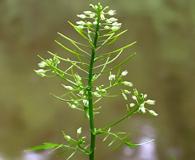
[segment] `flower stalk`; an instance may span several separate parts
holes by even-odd
[[[101,11],[99,7],[98,9],[97,16],[97,22],[95,31],[95,35],[93,43],[93,47],[92,47],[90,64],[89,68],[88,83],[88,91],[87,89],[88,95],[89,109],[89,113],[90,129],[90,134],[91,138],[90,147],[90,151],[89,160],[94,160],[94,156],[95,148],[96,137],[94,123],[94,119],[93,102],[93,97],[92,93],[93,89],[93,74],[94,60],[95,60],[97,44],[99,32],[100,15]]]

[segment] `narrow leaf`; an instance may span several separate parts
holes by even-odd
[[[63,38],[69,41],[71,44],[73,44],[77,49],[86,54],[89,56],[90,54],[81,48],[78,45],[85,46],[86,47],[87,46],[81,43],[78,42],[64,35],[62,33],[58,32],[58,35],[60,35]],[[77,45],[77,44],[79,44]]]
[[[70,160],[76,153],[76,151],[72,153],[71,154],[66,160]]]
[[[132,54],[128,56],[127,57],[126,59],[116,65],[112,68],[108,70],[104,71],[105,72],[109,72],[114,70],[118,68],[127,63],[128,63],[129,60],[137,54],[135,53],[133,54]]]
[[[59,144],[49,143],[44,143],[41,145],[35,146],[30,149],[30,150],[34,151],[47,150],[59,148],[63,147],[63,144]]]
[[[74,28],[77,33],[79,33],[79,35],[80,35],[89,42],[90,45],[94,47],[92,42],[90,40],[81,30],[76,27],[78,26],[76,26],[72,23],[69,21],[67,22]]]
[[[120,51],[128,48],[134,45],[135,43],[136,45],[136,42],[132,42],[134,43],[131,43],[122,47],[110,52],[104,53],[103,52],[102,56],[100,56],[95,59],[96,61],[100,59],[105,57],[106,56],[110,56],[115,53],[120,52]]]
[[[74,55],[76,55],[78,57],[81,55],[75,51],[74,51],[71,49],[67,47],[61,43],[56,40],[55,41],[56,43],[63,48]]]
[[[106,45],[111,45],[112,44],[122,35],[128,31],[126,30],[123,31],[116,35],[112,37],[112,41],[111,41]]]

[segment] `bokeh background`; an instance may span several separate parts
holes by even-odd
[[[195,0],[190,0],[105,0],[103,3],[118,11],[118,16],[124,27],[129,30],[122,41],[137,41],[136,49],[137,55],[128,65],[127,68],[130,73],[127,77],[142,91],[148,93],[149,96],[157,101],[156,109],[160,115],[156,118],[148,116],[138,116],[126,121],[120,126],[120,130],[124,130],[131,133],[134,141],[137,142],[148,139],[154,138],[156,141],[134,150],[122,147],[113,151],[107,148],[99,142],[97,147],[99,151],[96,155],[98,160],[108,159],[119,160],[194,160],[195,146],[195,122],[194,118],[195,108],[194,94],[195,86],[195,43]],[[46,160],[50,159],[47,153],[27,153],[23,151],[30,146],[50,141],[57,142],[62,142],[61,130],[65,130],[69,133],[73,133],[80,125],[84,126],[87,125],[85,118],[79,113],[70,110],[62,103],[51,97],[49,93],[55,93],[57,94],[61,92],[58,79],[40,79],[33,71],[39,61],[36,54],[46,55],[46,51],[50,49],[55,50],[57,46],[52,42],[57,36],[57,30],[70,35],[74,35],[74,31],[67,24],[67,20],[77,20],[75,15],[88,8],[88,3],[96,3],[96,1],[78,0],[0,0],[0,160]],[[96,125],[100,125],[113,119],[113,117],[119,117],[122,113],[120,100],[111,101],[106,103],[103,115],[97,117]],[[53,155],[54,159],[63,159],[63,156],[57,155]],[[82,156],[78,159],[88,159]]]

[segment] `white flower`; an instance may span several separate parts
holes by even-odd
[[[148,110],[149,113],[154,116],[158,116],[158,115],[155,111],[151,110]]]
[[[73,87],[64,85],[62,84],[63,87],[68,90],[73,90]]]
[[[93,4],[89,4],[90,7],[94,8],[95,6]]]
[[[105,20],[105,16],[103,12],[100,16],[101,20]]]
[[[89,26],[93,24],[92,23],[88,21],[86,24]]]
[[[84,11],[84,14],[89,15],[93,13],[92,11]]]
[[[79,136],[82,132],[82,128],[81,127],[77,129],[77,133]]]
[[[136,96],[132,96],[132,99],[136,101],[137,101],[137,97]]]
[[[147,94],[144,94],[144,99],[147,98]]]
[[[93,7],[97,10],[98,9],[98,5],[96,5]]]
[[[132,83],[127,81],[123,81],[122,84],[129,87],[133,87],[133,84]]]
[[[115,26],[111,27],[111,30],[114,31],[114,32],[119,30],[121,28],[118,26]]]
[[[97,21],[94,21],[93,24],[96,25],[97,25]]]
[[[121,23],[116,22],[112,23],[113,28],[114,26],[117,27],[121,27],[122,23]]]
[[[42,77],[45,77],[47,75],[45,74],[47,71],[43,69],[38,69],[40,70],[35,70],[36,74],[37,74]]]
[[[109,81],[115,80],[116,76],[113,74],[111,74],[108,79],[109,79]]]
[[[140,108],[139,108],[142,113],[146,113],[146,110],[143,102],[140,106]]]
[[[96,89],[97,91],[102,93],[106,93],[106,89],[102,88],[103,86],[103,85],[99,87],[96,87]]]
[[[88,107],[89,103],[88,100],[83,100],[83,103],[85,107]]]
[[[109,10],[107,14],[111,16],[115,15],[116,13],[116,11],[114,10]]]
[[[44,67],[48,66],[46,62],[45,61],[41,61],[43,62],[38,63],[38,65],[40,68],[44,68]]]
[[[76,24],[80,25],[84,25],[87,24],[83,21],[77,21]]]
[[[93,95],[99,98],[102,96],[97,92],[92,93],[95,94]]]
[[[92,33],[92,31],[88,30],[88,34]]]
[[[95,13],[91,13],[89,16],[91,18],[93,18],[97,15]]]
[[[136,105],[134,103],[130,103],[130,107],[134,107]]]
[[[76,16],[82,19],[88,18],[85,16],[87,15],[81,14],[80,14]]]
[[[122,72],[121,75],[122,76],[126,76],[128,73],[128,71],[126,70]]]
[[[76,105],[72,104],[70,107],[73,109],[77,108]]]
[[[109,26],[105,26],[104,29],[110,29],[110,27]]]
[[[130,94],[131,92],[127,90],[124,90],[125,95],[126,94]]]
[[[64,135],[64,138],[68,141],[72,140],[70,139],[72,138],[68,135]]]
[[[76,27],[78,28],[76,29],[82,29],[80,30],[84,29],[84,26],[80,25]]]
[[[95,17],[95,13],[91,11],[84,11],[84,14],[89,16],[90,18],[94,18]]]
[[[113,17],[106,20],[107,23],[112,23],[117,21],[119,19],[117,19]]]
[[[151,105],[155,105],[155,101],[153,100],[147,99],[149,100],[145,101],[145,103]]]
[[[78,92],[80,93],[78,94],[83,95],[84,93],[84,91],[82,90]]]

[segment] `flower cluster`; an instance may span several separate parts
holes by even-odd
[[[134,103],[130,103],[129,105],[131,108],[134,107],[138,106],[139,107],[138,111],[142,113],[146,113],[147,112],[154,116],[158,116],[158,114],[154,111],[147,108],[146,107],[147,105],[151,106],[155,105],[155,101],[150,99],[147,99],[147,94],[139,93],[137,89],[134,89],[132,94],[132,98],[134,101]]]
[[[121,27],[122,24],[118,22],[118,19],[114,17],[113,17],[116,13],[116,11],[114,10],[108,10],[109,7],[108,6],[103,8],[100,4],[96,5],[90,4],[90,7],[94,10],[90,11],[84,11],[82,14],[78,14],[77,17],[81,19],[80,20],[76,22],[77,28],[78,29],[82,30],[87,29],[90,34],[95,28],[98,23],[98,15],[100,18],[100,22],[99,24],[101,29],[99,30],[105,30],[114,32],[118,31]]]
[[[111,85],[116,85],[121,84],[128,87],[133,87],[133,86],[132,82],[126,81],[122,78],[126,77],[128,75],[128,71],[126,70],[124,71],[123,71],[118,75],[112,74],[110,71],[110,74],[108,78],[109,82],[110,80]]]
[[[102,85],[97,87],[96,86],[96,91],[93,92],[93,95],[98,98],[105,96],[107,94],[107,90],[105,89],[104,85]]]
[[[129,88],[121,89],[122,98],[123,96],[124,100],[128,102],[130,97],[130,94],[134,102],[129,104],[127,104],[128,110],[132,108],[133,107],[139,107],[138,110],[138,112],[145,113],[147,112],[154,116],[155,116],[159,115],[154,111],[147,108],[145,107],[148,105],[153,106],[151,105],[155,105],[155,101],[150,99],[147,99],[147,95],[142,93],[139,93],[137,89],[133,89],[133,84],[130,82],[123,79],[126,75],[127,77],[128,71],[127,70],[123,71],[121,73],[117,75],[113,74],[110,72],[108,79],[110,81],[110,85],[111,87],[122,84],[124,87],[128,87]]]
[[[47,75],[45,74],[53,69],[50,68],[55,68],[59,65],[57,64],[60,64],[60,60],[55,56],[53,58],[45,59],[44,59],[39,63],[38,64],[38,65],[40,69],[36,70],[35,69],[35,74],[36,72],[39,76],[43,77],[46,77]]]

